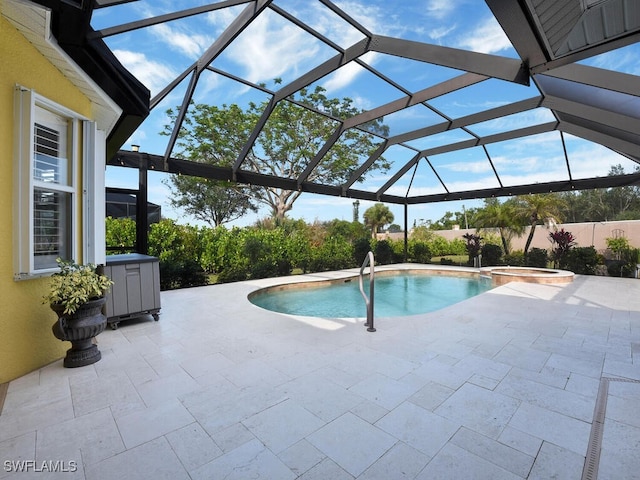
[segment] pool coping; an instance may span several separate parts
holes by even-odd
[[[506,284],[510,282],[520,282],[544,284],[563,284],[573,282],[574,276],[573,272],[565,270],[534,267],[508,266],[491,266],[480,268],[480,275],[484,275],[490,277],[494,286],[498,286]]]
[[[256,285],[256,289],[251,291],[248,295],[248,298],[268,290],[276,291],[281,289],[290,288],[306,288],[319,286],[349,280],[357,279],[360,273],[360,269],[346,269],[344,270],[312,273],[282,277],[277,277],[246,282],[251,284]],[[418,273],[429,272],[440,275],[473,276],[480,276],[480,269],[471,267],[436,265],[405,263],[400,264],[380,265],[375,266],[375,275],[388,275],[398,273]],[[257,286],[258,282],[265,285]]]
[[[360,268],[334,271],[319,272],[282,277],[267,278],[244,282],[249,285],[255,287],[247,293],[246,300],[254,307],[277,314],[302,319],[318,319],[326,317],[311,316],[295,313],[279,312],[263,308],[251,301],[253,297],[265,293],[279,291],[287,289],[302,289],[323,286],[350,281],[357,281],[360,273]],[[401,264],[375,265],[375,277],[404,273],[427,274],[441,276],[471,277],[481,278],[480,269],[472,267],[426,264],[405,263]],[[354,317],[330,317],[342,319],[366,320],[366,315]],[[423,312],[410,315],[401,315],[407,317],[424,315],[433,312]],[[497,287],[493,283],[492,288]]]

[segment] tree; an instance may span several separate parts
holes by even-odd
[[[571,248],[576,245],[575,238],[572,233],[561,229],[561,230],[549,233],[549,237],[553,244],[552,257],[555,267],[563,268],[566,257]]]
[[[482,245],[481,244],[482,237],[476,234],[467,233],[461,236],[466,240],[466,249],[468,253],[469,259],[469,265],[474,265],[474,260],[479,254],[481,250]]]
[[[553,218],[556,222],[560,222],[560,214],[562,203],[560,197],[555,194],[531,194],[516,198],[516,212],[522,217],[523,221],[528,222],[530,226],[529,234],[524,247],[524,256],[526,256],[534,236],[535,230],[537,225],[549,218]]]
[[[245,189],[226,181],[218,181],[196,177],[180,175],[173,175],[169,182],[164,182],[170,187],[173,197],[170,201],[171,205],[177,208],[182,208],[189,214],[213,227],[217,227],[225,223],[242,217],[249,211],[257,211],[256,207],[249,196],[249,192]]]
[[[463,212],[458,211],[454,212],[448,211],[444,214],[442,218],[431,224],[431,228],[435,230],[452,230],[455,224],[462,228],[469,228],[469,226],[475,225],[475,218],[479,210],[478,208],[471,208],[465,209],[463,205]]]
[[[570,222],[585,222],[640,219],[640,186],[625,186],[605,189],[597,189],[573,192],[565,192],[561,194],[564,204],[563,218]],[[623,166],[618,164],[611,167],[608,176],[615,176],[625,174]],[[636,167],[635,173],[640,172],[640,167]]]
[[[484,207],[478,211],[475,217],[475,221],[477,229],[498,228],[500,235],[505,256],[510,253],[510,243],[513,236],[521,234],[524,230],[522,225],[518,218],[513,202],[508,202],[501,203],[497,198],[486,198]]]
[[[267,175],[295,179],[301,176],[323,146],[340,126],[334,118],[347,119],[361,113],[349,98],[339,100],[326,97],[324,88],[318,86],[312,91],[303,88],[289,100],[280,101],[273,110],[261,132],[243,160],[241,168]],[[180,150],[176,155],[190,160],[221,166],[231,166],[239,156],[264,111],[269,107],[269,102],[265,101],[260,104],[251,103],[244,109],[237,105],[219,107],[201,104],[191,104],[186,114],[184,123],[179,135],[177,146]],[[374,135],[354,127],[343,132],[339,138],[309,175],[305,181],[334,185],[346,182],[361,163],[371,155],[377,147]],[[249,192],[255,201],[269,207],[274,218],[282,220],[301,194],[301,190],[286,190],[278,188],[253,186]],[[388,128],[379,121],[375,120],[361,126],[373,134],[388,135]],[[384,157],[379,157],[371,166],[370,171],[385,171],[390,167]],[[168,116],[175,121],[177,113],[169,109]],[[171,127],[166,125],[165,134],[170,134]]]
[[[364,213],[364,219],[365,225],[370,226],[372,236],[374,239],[380,227],[393,222],[394,216],[387,206],[381,203],[376,203],[375,205],[367,209]]]

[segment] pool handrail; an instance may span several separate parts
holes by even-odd
[[[368,332],[375,332],[374,323],[374,296],[375,274],[375,268],[374,270],[375,262],[373,252],[369,251],[366,256],[360,269],[359,280],[359,289],[364,299],[367,312],[367,321],[365,324]],[[367,265],[369,265],[369,298],[365,293],[363,283],[363,274]]]

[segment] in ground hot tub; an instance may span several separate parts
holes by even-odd
[[[511,282],[521,282],[547,284],[560,284],[571,283],[574,277],[574,273],[569,271],[553,269],[530,267],[494,266],[496,267],[485,267],[480,269],[480,275],[490,277],[494,286],[499,286]]]

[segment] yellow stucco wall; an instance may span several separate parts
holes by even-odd
[[[57,340],[51,332],[51,327],[57,318],[47,305],[42,305],[42,296],[47,287],[47,279],[38,279],[14,281],[13,276],[12,228],[13,176],[13,144],[14,140],[13,121],[14,89],[16,84],[32,89],[41,95],[82,115],[91,118],[91,102],[82,94],[4,18],[0,17],[0,319],[0,384],[9,381],[62,357],[71,344]],[[81,210],[78,204],[78,212],[81,220]]]

